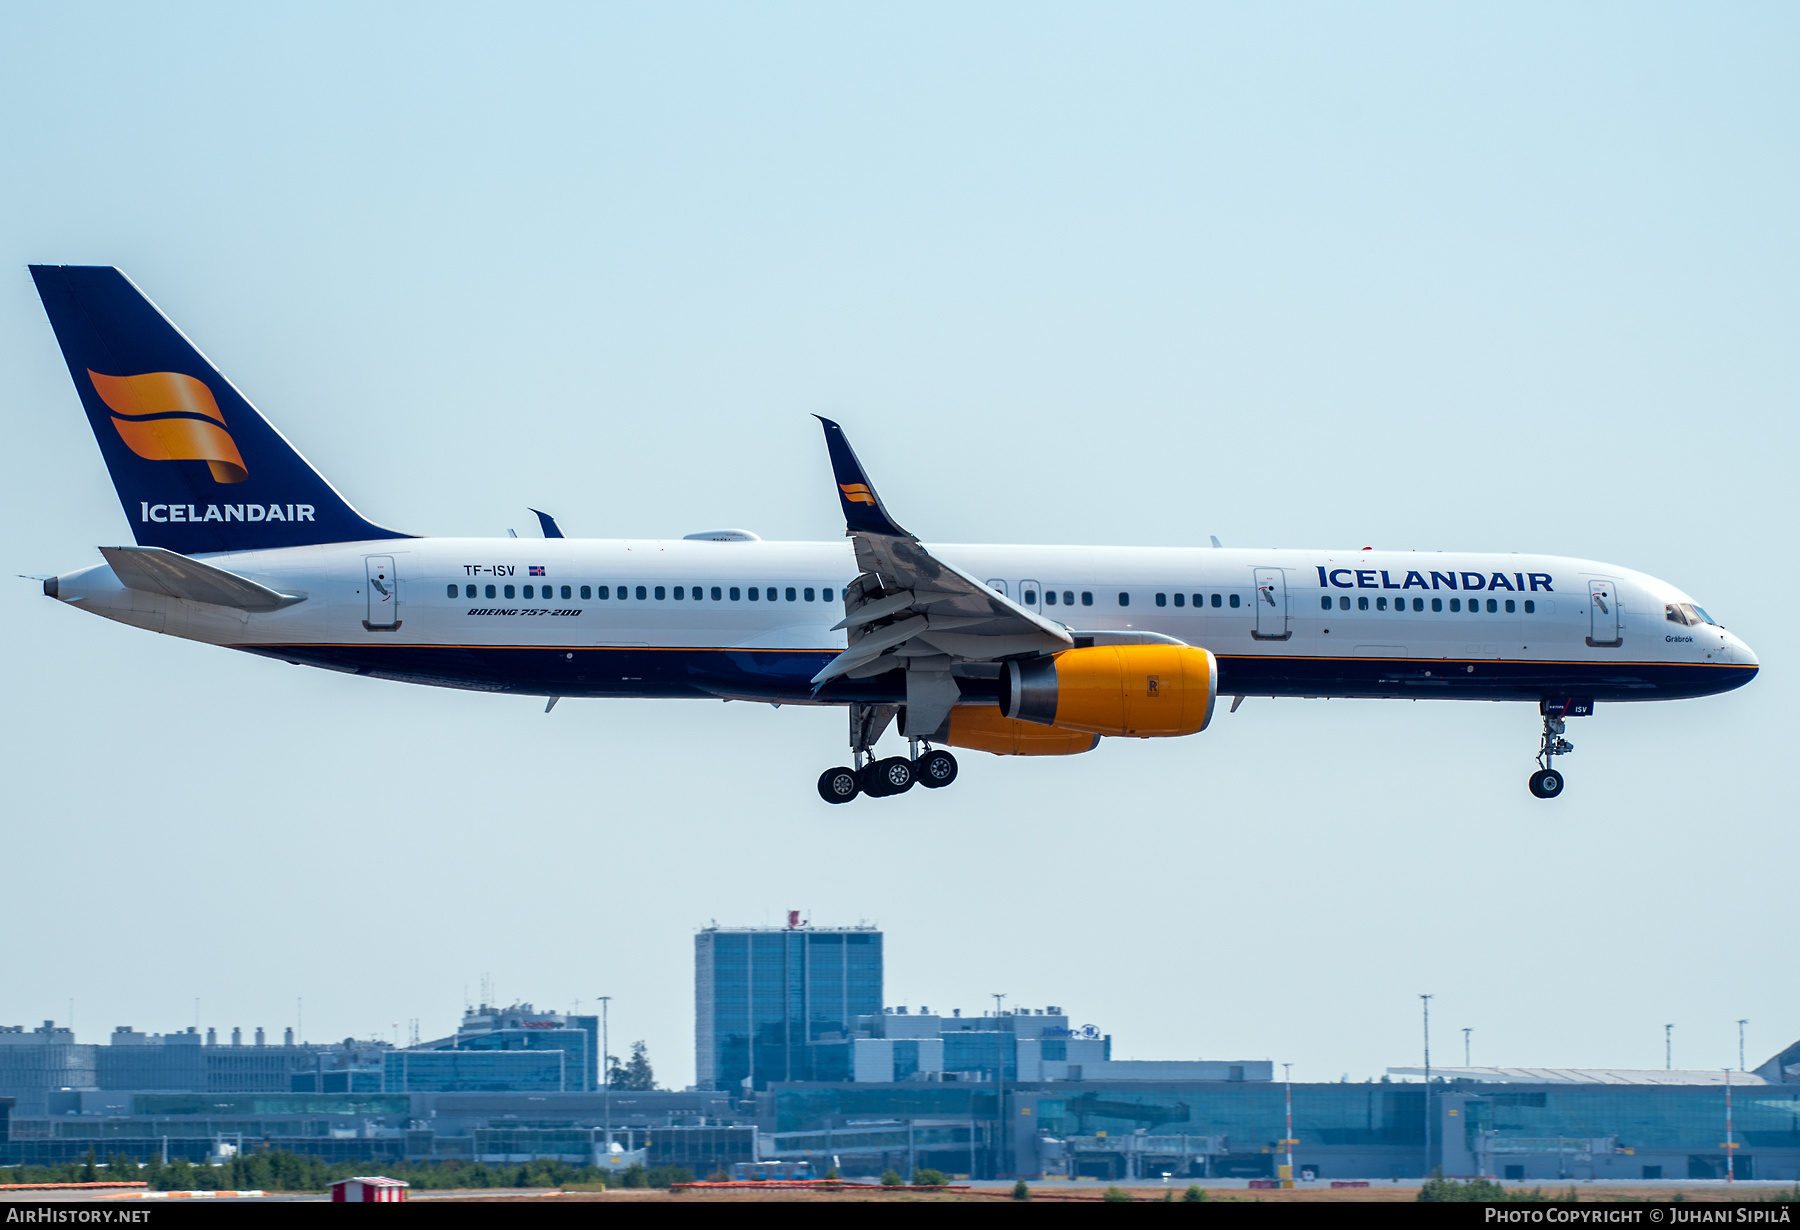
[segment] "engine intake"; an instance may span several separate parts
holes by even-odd
[[[1140,738],[1184,736],[1204,730],[1211,720],[1217,693],[1217,665],[1209,650],[1188,646],[1155,644],[1075,648],[1045,659],[1006,662],[1000,677],[1000,710],[1003,717],[1061,729]]]

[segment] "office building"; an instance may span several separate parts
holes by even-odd
[[[586,1092],[601,1087],[600,1024],[598,1016],[537,1012],[530,1003],[518,1003],[503,1009],[484,1004],[466,1010],[456,1034],[385,1055],[383,1089],[389,1092],[527,1091]]]
[[[695,935],[696,1069],[699,1087],[718,1090],[763,1089],[772,1081],[849,1081],[853,1073],[852,1034],[856,1017],[881,1013],[883,933],[871,927],[813,928],[791,916],[785,928],[708,928]]]

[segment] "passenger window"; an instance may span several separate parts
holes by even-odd
[[[1443,599],[1435,597],[1431,599],[1431,610],[1434,612],[1441,612],[1443,609]]]
[[[1452,598],[1450,601],[1450,608],[1451,612],[1460,612],[1461,608],[1461,600],[1458,598]]]
[[[1221,605],[1221,595],[1216,593],[1211,595],[1211,606],[1218,609]]]
[[[808,602],[815,602],[815,590],[810,587],[804,589],[803,594],[804,600]]]
[[[466,586],[465,591],[465,597],[471,599],[477,597],[477,587],[472,584]]]
[[[640,585],[635,587],[635,597],[641,601],[647,599],[647,591],[645,586]],[[659,591],[658,596],[661,596]]]
[[[534,587],[530,585],[527,585],[523,587],[522,597],[526,599],[531,599],[534,595]]]
[[[1118,602],[1121,607],[1125,607],[1129,605],[1130,597],[1128,592],[1122,591],[1118,595]]]
[[[1185,595],[1178,593],[1174,595],[1174,605],[1179,608],[1185,606]]]
[[[1367,596],[1359,596],[1357,600],[1358,609],[1365,611],[1369,610],[1369,600]]]
[[[1058,597],[1056,591],[1045,591],[1044,598],[1045,605],[1056,605]]]
[[[581,600],[589,600],[592,596],[592,591],[591,587],[587,585],[582,585],[579,592]]]
[[[1091,591],[1083,591],[1082,596],[1082,606],[1093,606],[1093,596]]]
[[[1486,599],[1486,608],[1489,613],[1497,613],[1498,609],[1498,601],[1492,598]]]
[[[1321,609],[1328,611],[1332,609],[1332,601],[1331,596],[1321,596]]]
[[[1157,593],[1155,596],[1155,602],[1158,607],[1167,607],[1167,595],[1164,593]]]
[[[654,598],[659,601],[664,600],[666,593],[665,587],[657,585],[654,589]]]
[[[685,592],[684,587],[676,586],[673,590],[673,598],[676,600],[683,600],[685,596]],[[660,588],[657,595],[660,599],[662,596]]]
[[[496,598],[496,587],[491,584],[485,585],[485,595],[489,600]]]
[[[513,585],[509,584],[503,587],[503,594],[506,599],[512,599],[515,595],[515,589]]]
[[[759,587],[748,587],[748,600],[754,602],[759,600]]]
[[[1022,593],[1022,602],[1026,605],[1034,605],[1038,600],[1037,591],[1029,589]]]
[[[595,591],[597,599],[605,600],[610,598],[610,588],[607,586],[598,586]]]
[[[731,587],[729,590],[729,599],[734,602],[740,600],[740,589],[737,587]]]
[[[822,601],[829,602],[833,601],[833,588],[827,587],[822,590]]]
[[[1339,609],[1345,611],[1350,610],[1351,602],[1349,596],[1340,596],[1339,601]],[[1235,599],[1237,595],[1233,595],[1234,600],[1233,605],[1237,605]]]
[[[1240,606],[1240,594],[1234,593],[1229,596],[1229,607],[1236,609]],[[1215,605],[1217,605],[1217,598],[1215,595]]]
[[[711,587],[710,596],[713,601],[720,601],[722,597],[722,592],[720,587],[715,586]]]
[[[1422,612],[1424,609],[1424,599],[1416,597],[1412,600],[1412,609],[1416,612]]]
[[[1506,613],[1510,614],[1515,612],[1515,601],[1512,599],[1506,599],[1504,605]]]
[[[458,587],[454,584],[452,584],[447,587],[447,597],[452,598],[456,598],[458,594]]]
[[[796,601],[796,591],[795,587],[786,587],[785,592],[785,600],[789,602]]]
[[[1535,600],[1524,600],[1524,612],[1528,614],[1535,613]]]
[[[1387,601],[1386,597],[1378,597],[1376,600],[1376,609],[1379,611],[1385,611],[1387,608]]]
[[[1075,600],[1073,591],[1063,591],[1063,601],[1064,605],[1074,605]]]

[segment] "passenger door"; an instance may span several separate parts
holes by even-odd
[[[1589,581],[1590,633],[1587,642],[1591,647],[1616,646],[1622,643],[1622,615],[1617,597],[1616,585],[1607,581]]]
[[[397,629],[400,625],[397,583],[393,558],[388,556],[366,556],[366,617],[363,625],[368,631]]]
[[[1254,587],[1253,600],[1256,618],[1253,638],[1261,640],[1287,640],[1291,634],[1288,624],[1288,602],[1284,572],[1280,569],[1254,569]]]

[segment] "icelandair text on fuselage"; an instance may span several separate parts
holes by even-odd
[[[1460,571],[1444,572],[1429,570],[1430,582],[1421,571],[1408,571],[1403,581],[1396,584],[1388,570],[1340,568],[1328,571],[1325,566],[1317,566],[1320,586],[1348,589],[1388,589],[1459,590],[1469,591],[1492,590],[1508,590],[1524,592],[1553,592],[1552,574]]]
[[[314,521],[315,507],[309,504],[271,504],[266,506],[258,504],[207,505],[203,513],[193,504],[153,504],[141,502],[141,520],[145,522],[266,521]]]
[[[1704,1206],[1653,1208],[1572,1207],[1553,1204],[1538,1208],[1512,1208],[1500,1205],[1487,1205],[1484,1221],[1489,1224],[1523,1225],[1528,1224],[1582,1225],[1587,1224],[1627,1225],[1742,1224],[1792,1225],[1790,1209],[1784,1205],[1758,1207],[1742,1205],[1709,1208]]]

